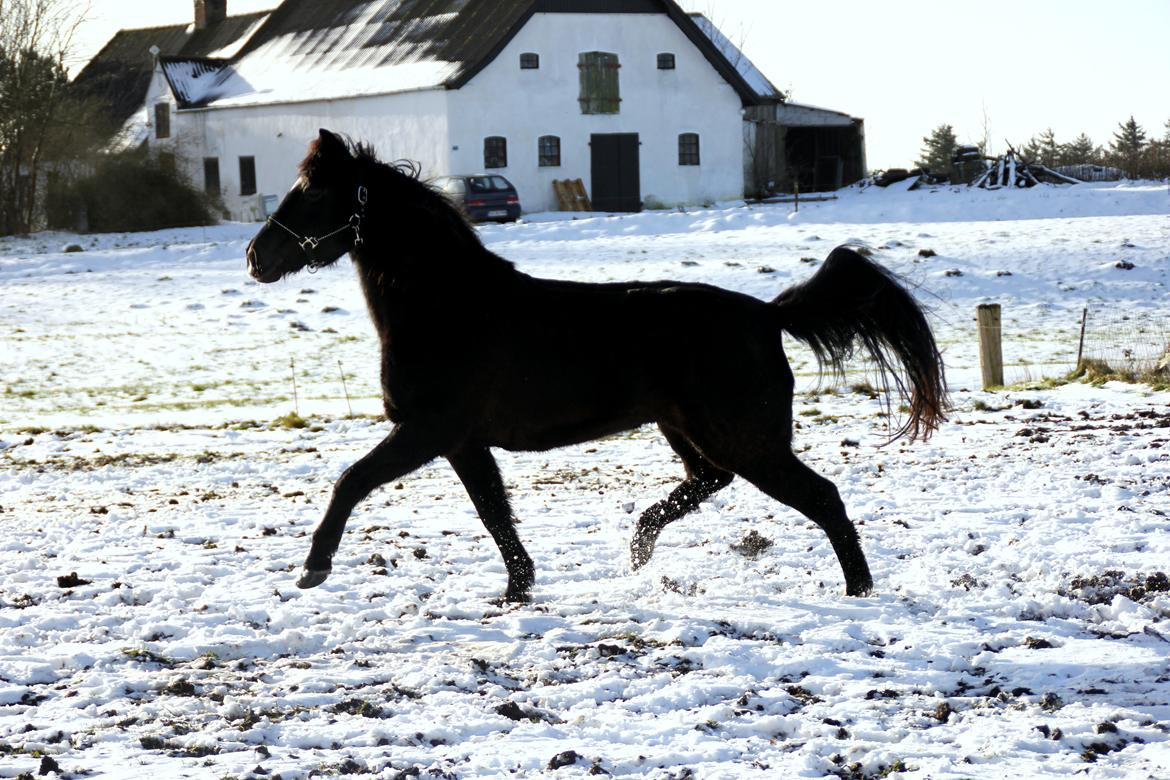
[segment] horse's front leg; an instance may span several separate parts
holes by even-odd
[[[330,575],[332,559],[338,548],[348,519],[355,506],[376,488],[415,470],[442,453],[441,438],[431,430],[418,425],[400,424],[369,453],[344,472],[335,484],[331,500],[323,518],[313,535],[311,548],[297,586],[303,589],[311,588],[321,584]]]
[[[447,458],[464,485],[484,524],[496,543],[504,560],[508,573],[508,585],[504,600],[514,602],[528,602],[535,576],[533,562],[524,548],[514,527],[514,521],[504,485],[495,461],[488,448],[468,446],[448,454]]]

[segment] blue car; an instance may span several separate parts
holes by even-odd
[[[460,206],[469,219],[475,222],[491,221],[508,222],[516,221],[521,216],[521,206],[517,191],[510,181],[498,174],[478,174],[474,175],[456,175],[440,177],[434,182],[456,205]]]

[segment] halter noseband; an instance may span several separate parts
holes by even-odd
[[[361,225],[365,215],[366,204],[368,200],[368,191],[364,186],[358,185],[357,193],[358,210],[350,216],[346,223],[329,233],[319,237],[302,235],[270,216],[266,219],[268,223],[284,229],[297,240],[302,251],[309,256],[308,266],[311,272],[327,265],[329,261],[320,261],[313,256],[313,252],[324,241],[348,229],[354,229],[354,248],[361,246],[364,242],[361,232]]]

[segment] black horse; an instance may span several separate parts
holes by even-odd
[[[843,570],[848,595],[865,595],[873,584],[857,535],[834,485],[799,461],[791,450],[794,379],[782,346],[782,330],[809,345],[823,364],[838,371],[859,344],[909,401],[907,420],[895,436],[926,437],[942,421],[947,400],[941,359],[923,312],[892,274],[849,248],[836,248],[812,277],[768,302],[711,286],[664,281],[588,284],[532,278],[484,247],[461,213],[407,164],[381,164],[370,149],[322,130],[300,166],[300,176],[277,210],[246,249],[249,272],[265,284],[302,269],[324,267],[350,252],[381,342],[384,407],[393,428],[381,443],[340,476],[297,585],[310,589],[326,580],[350,513],[373,489],[445,456],[460,479],[507,563],[507,601],[528,600],[535,569],[515,530],[508,498],[490,447],[532,452],[578,443],[654,422],[683,462],[687,476],[668,496],[642,513],[630,547],[633,568],[649,561],[661,530],[739,476],[806,516],[826,531]]]

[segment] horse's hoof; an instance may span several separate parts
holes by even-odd
[[[503,604],[526,604],[531,602],[531,595],[529,590],[518,590],[508,589],[503,596]]]
[[[299,589],[310,589],[318,586],[324,582],[331,573],[331,569],[315,570],[305,568],[302,573],[296,584]]]
[[[872,579],[857,583],[847,584],[846,595],[853,597],[865,597],[871,595],[873,588],[873,584]]]

